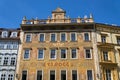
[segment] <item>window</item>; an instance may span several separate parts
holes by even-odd
[[[106,43],[106,36],[101,36],[101,41],[102,43]]]
[[[62,42],[66,41],[66,34],[65,33],[61,33],[61,41],[64,41]]]
[[[93,80],[92,71],[93,70],[87,70],[87,80]]]
[[[39,49],[38,52],[38,59],[43,59],[44,57],[44,50],[43,49]]]
[[[32,35],[28,34],[26,36],[26,42],[31,42],[31,36]]]
[[[15,65],[15,57],[13,57],[12,56],[10,65],[13,66]]]
[[[1,80],[5,80],[6,76],[5,74],[1,74]]]
[[[72,70],[72,80],[77,80],[77,70]]]
[[[112,80],[111,75],[111,70],[110,69],[106,69],[106,80]]]
[[[0,65],[2,65],[2,57],[0,57]]]
[[[104,61],[108,61],[108,52],[107,51],[103,51],[103,55]]]
[[[24,52],[24,59],[28,59],[30,56],[30,49],[25,49]]]
[[[8,32],[7,31],[3,31],[2,34],[2,38],[7,38],[8,36]]]
[[[117,44],[119,44],[120,46],[120,37],[117,37]]]
[[[27,71],[22,71],[22,80],[27,80]]]
[[[38,72],[37,70],[37,80],[43,80],[42,71],[43,70],[39,70]]]
[[[90,49],[85,49],[85,55],[87,59],[91,59],[92,58],[91,51]]]
[[[55,70],[50,70],[50,80],[55,80]]]
[[[61,58],[64,59],[67,57],[66,49],[61,49]]]
[[[17,42],[13,42],[13,49],[18,49],[18,43]]]
[[[0,44],[0,49],[4,49],[4,43],[2,41]]]
[[[12,45],[11,47],[12,44],[11,43],[7,43],[7,49],[12,49]]]
[[[41,33],[39,39],[40,42],[44,42],[45,41],[45,37],[44,33]]]
[[[50,56],[51,59],[56,59],[56,49],[51,49]]]
[[[13,75],[11,74],[8,75],[8,80],[13,80]]]
[[[8,65],[8,57],[4,57],[4,61],[3,65],[6,65],[4,66]]]
[[[85,41],[89,41],[89,34],[87,33],[84,34],[84,39]]]
[[[72,59],[77,58],[77,49],[71,49],[71,58],[74,58]]]
[[[76,41],[77,40],[76,33],[71,33],[71,41]]]
[[[55,33],[51,33],[51,41],[54,42],[56,41],[56,34]]]
[[[12,32],[10,37],[14,37],[13,38],[17,37],[17,32]]]
[[[61,70],[61,80],[67,80],[66,77],[67,79],[66,74],[66,70]]]

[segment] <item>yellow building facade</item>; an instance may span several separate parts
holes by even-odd
[[[30,20],[28,20],[24,17],[23,21],[22,19],[20,38],[21,38],[21,42],[19,52],[16,74],[16,80],[118,80],[118,59],[115,58],[118,54],[115,50],[119,51],[118,38],[115,36],[119,36],[119,28],[115,26],[96,23],[95,24],[91,14],[89,18],[86,17],[82,18],[76,18],[72,19],[68,17],[66,17],[66,13],[63,9],[59,8],[55,9],[57,10],[52,11],[52,17],[48,17],[48,19],[42,20],[38,19],[38,18]]]

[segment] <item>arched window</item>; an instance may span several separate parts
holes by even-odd
[[[8,32],[7,31],[3,31],[2,34],[2,38],[7,38],[8,36]]]
[[[6,76],[5,74],[1,74],[1,80],[5,80]]]

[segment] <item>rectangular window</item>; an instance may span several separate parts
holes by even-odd
[[[110,69],[106,69],[106,80],[112,80],[111,75],[111,70]]]
[[[76,33],[71,33],[71,41],[76,41],[77,40]]]
[[[66,34],[65,33],[61,33],[61,41],[64,41],[62,42],[66,41]]]
[[[85,41],[89,41],[90,39],[89,38],[89,34],[87,33],[84,34],[84,39]]]
[[[4,49],[5,46],[4,43],[1,42],[0,45],[0,49]]]
[[[41,33],[39,39],[40,42],[44,42],[45,41],[45,37],[44,33]]]
[[[30,49],[25,49],[24,52],[24,59],[29,59],[30,55]]]
[[[50,73],[50,80],[55,80],[55,70],[51,70]]]
[[[61,49],[61,57],[62,59],[66,59],[67,57],[66,49]]]
[[[12,44],[10,43],[7,44],[7,49],[12,49]]]
[[[38,52],[38,59],[43,59],[44,57],[44,49],[39,49]]]
[[[92,71],[93,70],[87,70],[87,80],[93,80]]]
[[[38,70],[37,73],[37,80],[43,80],[42,70]]]
[[[77,58],[77,49],[71,49],[71,58],[74,58],[72,59]]]
[[[56,59],[56,49],[51,49],[50,52],[50,58],[52,59]]]
[[[72,80],[77,80],[77,70],[72,70]]]
[[[18,43],[17,42],[13,42],[13,49],[18,49]]]
[[[120,46],[120,37],[117,37],[117,44],[119,44]]]
[[[9,58],[8,57],[4,57],[4,61],[3,65],[5,66],[8,65],[8,60]]]
[[[66,70],[61,70],[61,80],[67,80],[66,77],[67,79],[66,74]]]
[[[107,51],[103,51],[103,55],[104,61],[108,61],[108,52]]]
[[[55,33],[51,33],[51,42],[55,42],[56,40],[56,34]]]
[[[101,41],[102,43],[106,43],[106,36],[101,36]]]
[[[22,71],[22,80],[27,80],[27,71]]]
[[[10,65],[13,66],[15,65],[15,57],[13,57],[12,56]]]
[[[0,65],[2,65],[2,57],[0,57]]]
[[[87,59],[91,59],[92,57],[92,55],[90,49],[85,49],[85,55]]]
[[[8,76],[8,80],[13,80],[13,74],[9,74]]]
[[[26,36],[26,42],[31,42],[31,36],[32,35],[28,34]]]

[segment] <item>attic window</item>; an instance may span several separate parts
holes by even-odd
[[[2,38],[7,38],[8,36],[8,32],[7,31],[3,31],[2,34]]]
[[[10,37],[14,37],[13,38],[17,37],[17,32],[12,32]]]

